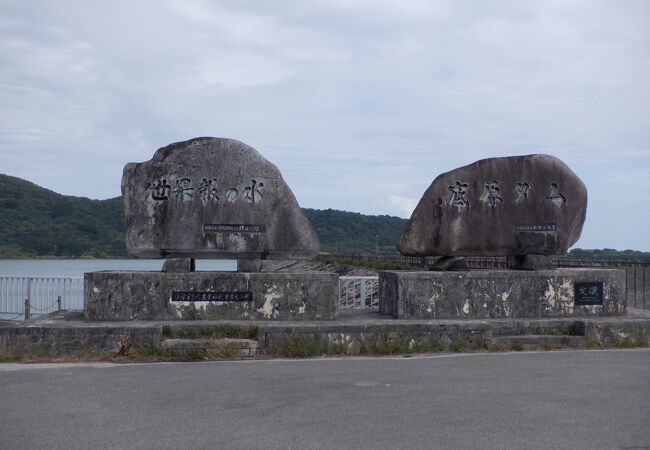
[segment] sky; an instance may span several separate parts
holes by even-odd
[[[650,250],[650,1],[522,0],[400,0],[226,1],[186,0],[126,1],[0,0],[0,173],[20,177],[62,194],[102,199],[120,195],[121,170],[126,163],[147,161],[160,146],[200,136],[228,137],[244,141],[277,165],[302,206],[408,217],[424,192],[438,174],[489,157],[544,153],[560,157],[586,183],[589,199],[586,224],[576,247]]]

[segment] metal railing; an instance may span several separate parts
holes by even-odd
[[[550,255],[550,259],[554,261],[559,267],[650,267],[650,261],[638,260],[607,260],[583,259],[567,256],[556,257]],[[418,266],[434,264],[440,257],[436,256],[420,257],[415,257],[399,255],[371,255],[355,253],[348,254],[342,253],[328,255],[327,256],[344,259],[351,259],[365,261],[381,261],[402,264],[406,264]],[[506,258],[502,256],[468,256],[464,258],[469,269],[503,269],[507,268]]]
[[[339,279],[339,294],[340,308],[345,309],[352,309],[375,308],[379,308],[378,289],[378,276],[341,276]]]
[[[47,314],[54,311],[66,309],[83,309],[84,303],[84,285],[82,277],[26,277],[0,276],[0,319],[14,319],[21,318],[28,319],[33,316]]]

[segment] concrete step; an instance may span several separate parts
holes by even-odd
[[[525,350],[539,349],[570,348],[576,348],[581,346],[584,338],[582,336],[562,335],[513,335],[509,336],[499,336],[493,337],[493,341],[499,342],[507,346],[514,348],[518,347]]]
[[[230,358],[228,357],[249,358],[258,356],[259,350],[259,344],[257,340],[249,339],[222,338],[224,339],[166,339],[162,341],[162,347],[176,351],[198,351],[205,352],[206,356]]]

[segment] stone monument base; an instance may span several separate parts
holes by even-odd
[[[625,270],[581,268],[533,271],[485,270],[479,271],[437,272],[379,271],[379,305],[381,313],[401,319],[451,319],[530,318],[578,316],[600,316],[624,314],[626,307]]]
[[[132,271],[103,271],[84,274],[85,318],[92,320],[114,321],[133,320],[206,319],[251,320],[331,320],[337,317],[339,308],[338,287],[338,274],[322,272],[284,273],[195,272],[175,273]]]

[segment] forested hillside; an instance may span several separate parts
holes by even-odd
[[[93,257],[126,256],[123,234],[124,229],[121,198],[98,200],[61,195],[19,178],[0,175],[0,257],[54,256],[59,257]]]
[[[321,243],[321,251],[330,252],[348,253],[357,252],[376,253],[378,243],[380,253],[387,254],[398,254],[396,244],[408,220],[397,217],[384,215],[377,216],[363,215],[359,213],[348,212],[329,209],[325,210],[306,209],[304,211],[319,236]]]
[[[21,179],[0,174],[0,258],[25,257],[125,257],[123,212],[121,197],[101,201],[61,195]],[[380,251],[387,253],[396,253],[395,244],[406,221],[400,218],[387,216],[369,216],[344,211],[304,209],[320,238],[322,251],[357,252],[375,253],[378,234]]]
[[[96,258],[125,257],[123,211],[121,197],[105,200],[99,200],[61,195],[19,178],[0,174],[0,258],[49,257],[92,257]],[[375,254],[378,248],[380,254],[397,254],[396,243],[406,223],[406,219],[386,215],[374,216],[329,209],[325,210],[303,209],[321,240],[321,251],[333,253],[362,253]],[[568,258],[612,260],[650,260],[650,253],[630,250],[618,251],[613,249],[593,250],[572,249]]]

